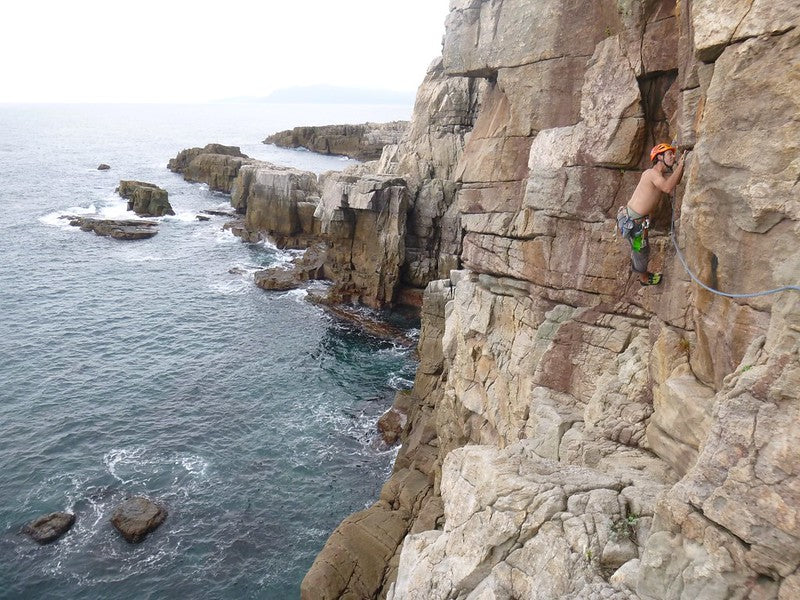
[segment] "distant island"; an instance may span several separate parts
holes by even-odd
[[[287,88],[276,90],[264,97],[248,97],[226,98],[221,102],[284,103],[339,104],[413,104],[415,97],[415,91],[400,91],[381,89],[368,89],[344,87],[328,85],[314,85]]]

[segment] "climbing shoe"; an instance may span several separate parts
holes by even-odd
[[[641,286],[648,286],[657,285],[661,283],[662,277],[662,273],[648,273],[647,281],[640,281]]]

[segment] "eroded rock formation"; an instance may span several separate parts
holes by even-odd
[[[613,214],[628,200],[653,143],[673,139],[693,149],[684,183],[675,194],[676,241],[702,282],[728,292],[753,292],[800,283],[800,202],[797,195],[800,172],[800,8],[795,1],[601,0],[596,2],[455,0],[451,2],[443,53],[421,86],[412,124],[401,143],[385,148],[380,160],[329,182],[337,193],[323,192],[319,210],[350,208],[348,191],[391,176],[405,182],[407,209],[399,286],[425,287],[418,370],[395,470],[374,506],[347,519],[333,534],[302,583],[302,598],[626,598],[661,599],[794,598],[800,596],[800,520],[800,461],[796,460],[800,420],[800,294],[793,292],[733,299],[708,292],[690,280],[670,239],[670,203],[653,216],[651,268],[665,272],[665,285],[642,290],[630,276],[626,247],[614,232]]]
[[[353,125],[302,126],[270,135],[262,142],[288,148],[304,148],[319,153],[331,155],[341,155],[360,160],[373,160],[380,157],[384,146],[399,143],[408,126],[408,121],[395,121],[387,123],[368,123]]]
[[[141,216],[157,217],[175,214],[169,201],[167,191],[153,184],[139,181],[121,180],[116,191],[117,191],[121,197],[127,200],[127,209]]]
[[[116,239],[127,240],[135,240],[151,238],[157,234],[157,223],[154,221],[138,220],[124,220],[102,219],[87,217],[70,215],[62,218],[67,218],[71,226],[78,227],[83,231],[92,231],[98,235],[103,236],[108,236]]]
[[[201,148],[197,147],[183,150],[174,158],[168,162],[168,169],[176,173],[183,174],[185,181],[206,183],[211,190],[229,193],[241,167],[254,161],[242,153],[238,147],[213,143]]]

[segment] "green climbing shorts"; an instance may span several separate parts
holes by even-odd
[[[617,216],[617,221],[618,229],[625,240],[630,244],[631,250],[631,264],[632,270],[638,273],[646,273],[649,259],[649,246],[647,242],[647,219],[638,214],[626,207],[621,207]],[[639,250],[635,249],[635,245],[639,245]],[[638,244],[634,242],[638,239]]]

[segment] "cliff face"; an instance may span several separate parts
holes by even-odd
[[[653,216],[651,269],[665,272],[664,285],[642,289],[630,275],[627,247],[614,231],[615,210],[628,201],[653,143],[673,139],[693,148],[684,182],[675,193],[677,243],[702,282],[729,292],[752,292],[800,283],[800,141],[800,7],[792,0],[595,1],[453,0],[442,55],[423,82],[409,133],[367,169],[406,179],[408,204],[401,284],[426,284],[419,369],[413,390],[401,399],[411,410],[394,473],[374,506],[349,518],[331,537],[303,583],[303,597],[478,598],[800,598],[800,459],[800,295],[795,290],[751,298],[730,298],[710,293],[690,280],[671,242],[669,203]]]

